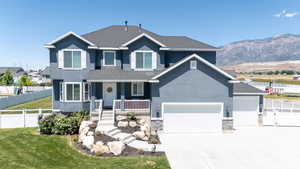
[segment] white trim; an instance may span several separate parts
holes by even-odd
[[[60,102],[64,102],[64,82],[59,82],[59,100]]]
[[[198,66],[197,65],[197,60],[190,60],[190,69],[192,70],[196,70]]]
[[[267,93],[233,93],[233,95],[267,95]]]
[[[91,85],[90,87],[91,84],[87,82],[83,82],[82,90],[83,96],[82,100],[85,102],[89,102],[91,97]],[[87,92],[88,97],[87,100],[85,99],[86,95],[85,91],[86,87],[85,85],[89,85],[87,86],[88,88],[88,94]]]
[[[64,89],[65,87],[64,91],[65,89],[64,98],[64,102],[82,102],[82,82],[64,82]],[[80,92],[79,90],[80,94],[80,99],[78,100],[67,100],[67,86],[66,88],[67,84],[79,84],[80,86]],[[74,87],[73,88],[74,90]],[[74,96],[74,93],[73,94]]]
[[[142,82],[135,82],[131,83],[131,96],[144,96],[144,83]],[[137,86],[137,93],[138,91],[138,85],[140,84],[142,87],[142,93],[138,94],[140,93],[134,94],[133,91],[133,87],[135,83]]]
[[[116,66],[116,51],[106,50],[105,49],[102,53],[103,59],[103,66]],[[113,65],[106,65],[105,62],[105,53],[109,53],[110,52],[114,54],[114,61]]]
[[[227,82],[232,83],[241,83],[241,81],[237,80],[230,80]]]
[[[144,82],[157,83],[160,81],[158,80],[132,80],[128,79],[130,80],[86,80],[89,82]]]
[[[52,45],[57,42],[69,36],[69,35],[73,35],[78,38],[82,40],[92,46],[96,46],[96,45],[80,36],[75,33],[71,31],[67,33],[48,43],[44,46]]]
[[[83,65],[82,60],[84,52],[87,52],[81,49],[69,49],[67,48],[65,49],[60,50],[62,53],[63,64],[62,67],[63,65],[62,69],[67,70],[79,70],[83,69]],[[65,67],[64,58],[65,57],[64,54],[65,51],[69,51],[73,52],[75,51],[79,51],[81,52],[80,57],[80,68],[73,68],[73,53],[72,56],[72,67]],[[85,63],[86,61],[86,56],[85,58]]]
[[[92,46],[88,46],[88,49],[92,49],[105,50],[128,50],[128,47],[100,47]]]
[[[45,43],[44,48],[55,48],[55,46],[54,45],[50,45],[46,44]]]
[[[221,109],[220,116],[221,114],[221,119],[224,119],[224,103],[222,102],[162,102],[161,105],[161,118],[151,118],[152,121],[152,119],[157,120],[163,120],[164,118],[164,105],[168,104],[171,105],[179,105],[177,104],[182,105],[221,105]],[[222,123],[222,122],[223,121],[219,122]]]
[[[155,39],[149,35],[145,33],[143,33],[139,35],[134,38],[123,44],[122,45],[122,46],[126,46],[143,37],[146,37],[154,42],[159,45],[163,47],[167,47],[165,45]]]
[[[161,47],[160,50],[167,51],[219,51],[223,49],[217,48],[218,49],[203,48],[204,49],[196,48],[171,48]]]
[[[152,79],[156,79],[167,73],[172,70],[189,60],[193,58],[195,58],[212,68],[219,72],[220,73],[224,75],[232,80],[236,79],[235,78],[229,74],[222,70],[216,66],[212,64],[198,55],[197,54],[194,54],[190,55],[191,56],[184,58],[186,59],[183,59],[167,69],[159,74],[153,77]]]
[[[152,62],[155,61],[157,62],[157,53],[155,51],[151,50],[134,50],[136,51],[132,51],[131,54],[133,54],[133,57],[135,57],[134,62],[135,60],[135,63],[132,62],[130,63],[135,65],[134,70],[137,71],[152,71],[156,69],[157,69],[157,63],[154,63]],[[141,53],[147,52],[151,52],[152,53],[152,57],[151,61],[152,63],[151,68],[136,68],[136,53],[138,52],[142,52]],[[144,57],[144,53],[143,56],[143,61],[145,61]],[[153,57],[156,57],[154,60]],[[144,67],[144,62],[143,65]],[[155,68],[154,66],[155,64]]]

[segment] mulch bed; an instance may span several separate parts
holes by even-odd
[[[165,156],[165,153],[163,152],[151,152],[139,150],[137,149],[126,145],[126,147],[123,151],[122,154],[117,156],[113,155],[113,153],[105,153],[100,156],[102,157],[129,157],[146,156]],[[79,151],[85,154],[96,156],[96,154],[91,152],[90,151],[90,150],[85,147],[80,143],[76,142],[73,142],[74,147]],[[109,136],[103,134],[100,136],[95,136],[95,142],[100,141],[102,141],[103,143],[112,142],[110,141],[115,141],[117,140]]]

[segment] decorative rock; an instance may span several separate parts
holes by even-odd
[[[103,146],[105,144],[101,141],[97,141],[95,145],[99,146]]]
[[[113,142],[108,142],[107,144],[109,148],[110,152],[111,152],[115,155],[120,155],[125,148],[125,144],[120,141],[111,141]]]
[[[88,127],[86,127],[82,129],[80,133],[81,134],[86,135],[89,131],[90,128]]]
[[[103,146],[103,142],[102,144],[97,144],[99,145],[95,144],[93,145],[91,149],[91,152],[93,152],[97,154],[98,153],[102,153],[100,154],[105,153],[109,153],[110,152],[108,146],[104,145]]]
[[[116,115],[116,120],[119,121],[126,120],[127,118],[127,116],[118,115],[117,117]]]
[[[94,132],[90,131],[87,133],[87,136],[94,136]]]
[[[145,119],[140,119],[138,122],[138,124],[142,126],[143,125],[147,122],[146,121]]]
[[[83,140],[82,145],[88,148],[89,149],[91,149],[94,143],[94,137],[92,136],[87,136],[83,138]]]
[[[136,127],[137,125],[136,121],[130,121],[129,124],[130,127]]]
[[[94,122],[88,121],[82,121],[79,129],[79,133],[81,133],[83,129],[88,127],[89,125],[93,123]]]
[[[145,137],[145,133],[142,131],[137,131],[132,134],[132,135],[139,139],[143,139]]]
[[[126,121],[119,121],[118,123],[118,127],[127,127],[128,126],[128,122]]]
[[[148,141],[149,140],[148,136],[146,136],[141,139],[144,141]]]
[[[144,131],[145,132],[149,130],[149,125],[146,123],[140,127],[141,131]]]

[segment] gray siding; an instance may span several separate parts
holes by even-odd
[[[198,70],[190,70],[190,63],[189,61],[176,68],[170,72],[159,78],[160,83],[152,83],[152,112],[157,114],[157,112],[161,113],[161,103],[164,102],[224,102],[224,116],[228,116],[227,112],[231,113],[233,100],[232,99],[232,91],[233,87],[232,84],[228,83],[228,78],[221,74],[199,61],[198,62]]]
[[[165,59],[166,66],[168,66],[172,65],[176,63],[185,57],[189,56],[195,53],[201,57],[205,59],[211,63],[214,64],[216,64],[216,52],[203,52],[183,51],[167,51],[165,55],[166,61]]]

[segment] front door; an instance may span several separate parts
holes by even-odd
[[[103,83],[103,97],[104,107],[112,107],[113,105],[113,100],[116,99],[116,83]]]

